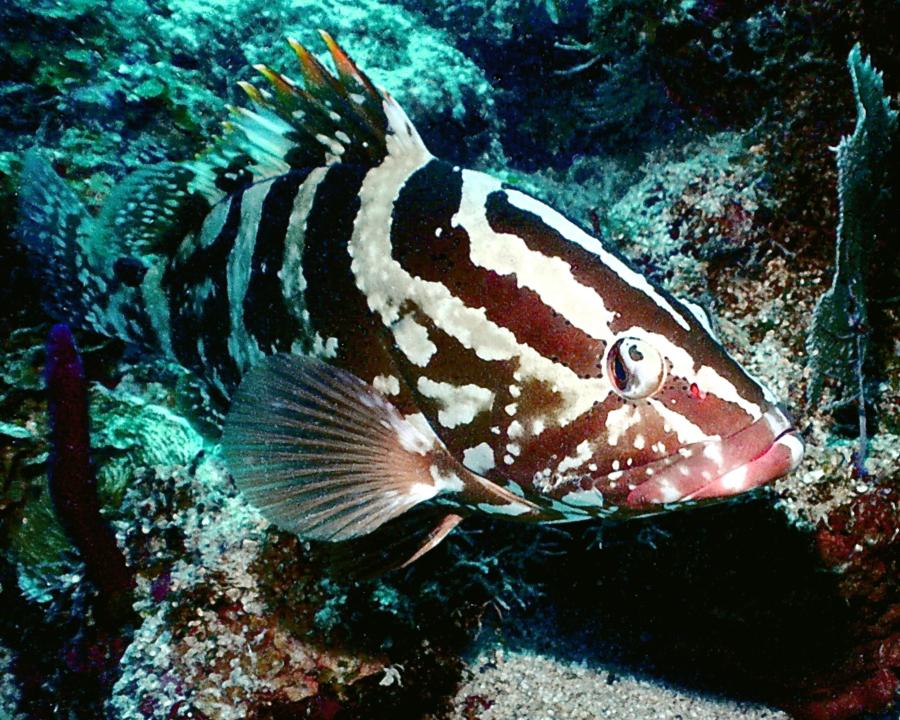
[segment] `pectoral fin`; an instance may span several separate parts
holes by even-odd
[[[438,494],[459,492],[465,485],[453,468],[465,473],[438,440],[413,427],[379,392],[352,374],[316,359],[276,354],[248,373],[237,392],[224,426],[223,449],[232,474],[241,492],[278,526],[308,539],[341,541],[370,533],[385,523]]]

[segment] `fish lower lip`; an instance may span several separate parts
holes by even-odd
[[[640,484],[628,495],[627,504],[635,508],[662,504],[730,496],[767,484],[795,469],[803,457],[803,443],[785,416],[777,410],[772,410],[747,428],[721,440],[697,444],[684,459],[670,465]]]

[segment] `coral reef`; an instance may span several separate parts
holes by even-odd
[[[123,672],[113,689],[108,709],[112,716],[126,718],[164,718],[198,713],[205,717],[228,718],[258,717],[259,707],[291,707],[316,696],[331,684],[342,685],[383,669],[377,659],[341,652],[309,637],[316,606],[323,601],[312,570],[304,570],[305,586],[292,591],[304,600],[285,626],[265,593],[288,588],[301,559],[283,556],[283,563],[264,564],[268,553],[263,521],[238,499],[219,463],[201,456],[191,467],[148,469],[127,491],[124,503],[135,515],[118,520],[131,565],[138,571],[139,587],[136,608],[143,621],[123,659]]]
[[[799,708],[803,716],[817,720],[821,718],[849,718],[863,712],[878,712],[889,707],[900,687],[900,634],[896,630],[900,584],[900,560],[897,531],[900,514],[900,487],[894,478],[892,483],[882,485],[858,497],[848,506],[834,512],[818,526],[816,537],[819,553],[825,564],[839,573],[841,593],[854,610],[852,633],[857,644],[853,654],[822,683],[824,687],[813,695],[806,705]]]

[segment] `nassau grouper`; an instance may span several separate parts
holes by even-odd
[[[275,524],[310,540],[343,541],[371,533],[428,500],[414,551],[399,560],[410,562],[440,542],[465,517],[477,511],[520,521],[563,522],[602,516],[653,513],[758,487],[791,471],[801,460],[804,446],[773,397],[723,350],[701,310],[653,285],[611,249],[552,208],[492,177],[433,158],[397,101],[371,83],[327,33],[322,34],[336,69],[331,73],[305,48],[291,39],[304,79],[303,86],[261,64],[267,90],[242,82],[253,108],[234,108],[223,139],[197,160],[143,167],[115,187],[97,219],[88,215],[76,197],[33,150],[26,156],[20,198],[20,236],[46,289],[49,309],[56,317],[166,353],[232,400],[221,438],[225,456],[238,487]]]

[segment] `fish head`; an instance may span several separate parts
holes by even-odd
[[[789,417],[771,393],[728,354],[714,334],[708,319],[699,308],[654,288],[653,302],[617,301],[614,292],[605,295],[611,318],[607,339],[595,347],[598,389],[592,410],[568,427],[567,452],[547,465],[552,469],[534,474],[535,487],[560,501],[578,506],[593,504],[633,514],[651,514],[695,501],[733,496],[764,485],[792,471],[803,457],[803,446]],[[533,456],[552,457],[551,447],[546,445]]]
[[[520,391],[514,407],[516,437],[506,471],[519,477],[540,493],[577,506],[592,505],[644,514],[697,500],[732,496],[764,485],[792,471],[803,458],[803,443],[772,392],[751,376],[723,347],[702,309],[659,288],[603,244],[556,213],[514,191],[508,191],[504,230],[517,233],[566,266],[554,284],[535,279],[543,303],[554,303],[555,345],[544,352],[555,363],[546,373],[532,372],[538,389],[529,391],[525,368],[519,368]],[[545,275],[550,278],[554,268],[548,262]],[[541,316],[531,310],[529,320]]]
[[[662,334],[646,329],[647,323],[633,325],[617,334],[605,349],[601,367],[610,389],[599,435],[590,443],[593,467],[607,469],[581,478],[580,484],[599,490],[608,500],[628,510],[651,512],[676,503],[732,496],[766,484],[792,471],[803,457],[803,447],[792,422],[769,391],[748,374],[719,344],[707,325],[693,312],[682,314],[690,327],[689,332]]]

